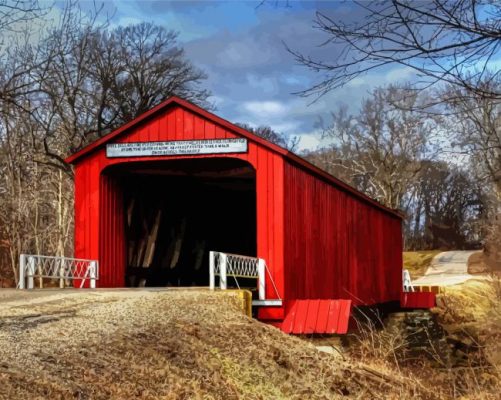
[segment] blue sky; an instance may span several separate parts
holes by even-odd
[[[320,10],[347,20],[357,17],[345,2],[289,1],[289,7],[273,1],[256,8],[259,2],[239,2],[137,1],[113,0],[104,3],[104,11],[112,16],[112,25],[125,25],[146,21],[155,23],[179,32],[179,42],[185,49],[187,58],[207,73],[208,79],[202,84],[213,93],[211,100],[215,105],[217,114],[233,122],[243,122],[252,125],[269,125],[276,130],[287,135],[300,135],[300,147],[312,149],[321,144],[321,132],[319,121],[328,120],[330,112],[342,103],[354,110],[359,106],[361,100],[373,87],[396,81],[404,81],[413,77],[412,70],[400,67],[379,71],[355,80],[345,87],[334,91],[311,104],[313,98],[301,98],[293,93],[309,87],[321,77],[294,62],[293,58],[286,50],[284,43],[292,48],[323,59],[335,57],[332,50],[319,46],[326,38],[313,28],[316,10]],[[82,3],[83,8],[92,7],[92,2]]]

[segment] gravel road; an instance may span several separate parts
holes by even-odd
[[[471,279],[479,277],[472,276],[468,272],[468,258],[477,251],[448,251],[440,253],[434,257],[430,266],[423,277],[417,279],[412,283],[417,286],[447,286],[459,284]]]
[[[217,399],[352,399],[374,394],[381,398],[390,394],[395,398],[403,394],[420,398],[429,398],[429,392],[410,378],[386,376],[374,368],[343,360],[317,350],[311,343],[284,334],[277,329],[242,315],[239,297],[230,291],[151,289],[91,290],[67,290],[0,290],[0,399]]]
[[[346,392],[349,398],[359,396],[364,386],[356,382],[371,382],[360,375],[367,372],[333,361],[333,356],[317,351],[314,346],[243,315],[238,305],[238,297],[228,292],[201,290],[42,290],[28,291],[0,290],[0,399],[236,399],[317,399],[335,398]],[[360,378],[346,382],[343,376],[348,373]]]

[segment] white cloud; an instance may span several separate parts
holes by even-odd
[[[128,26],[138,24],[139,24],[144,21],[140,18],[128,16],[124,16],[124,17],[119,18],[116,24],[116,27],[121,26]]]
[[[247,82],[253,89],[257,89],[263,93],[269,94],[278,94],[279,90],[278,83],[274,77],[262,76],[252,73],[246,75]]]
[[[411,79],[415,74],[415,70],[409,67],[399,67],[401,68],[397,68],[393,69],[386,73],[385,78],[386,81],[390,83],[398,81],[405,81]]]
[[[301,84],[304,79],[302,76],[300,76],[293,74],[286,74],[281,76],[281,81],[282,81],[288,85],[290,85],[292,86]]]
[[[218,43],[213,50],[216,50],[216,59],[219,65],[228,68],[249,68],[261,65],[266,65],[273,62],[273,60],[277,61],[278,57],[271,46],[265,46],[252,37],[244,37],[243,39],[226,42],[227,43],[222,42]]]
[[[312,134],[308,134],[310,135],[302,135],[298,137],[300,137],[299,146],[298,145],[300,151],[309,150],[315,150],[319,147],[320,143],[320,141],[318,137]]]
[[[356,87],[364,85],[368,83],[364,78],[357,77],[348,82],[347,85],[349,87]]]
[[[315,131],[298,135],[300,140],[298,146],[300,151],[309,151],[316,150],[320,148],[325,147],[332,144],[332,140],[328,138],[324,137],[320,131]]]
[[[273,130],[280,133],[284,133],[286,134],[288,133],[297,131],[299,124],[298,122],[291,121],[289,122],[271,123],[270,125]]]
[[[249,101],[242,104],[242,108],[249,113],[261,118],[272,117],[280,116],[285,114],[288,108],[284,106],[283,103],[276,101]]]

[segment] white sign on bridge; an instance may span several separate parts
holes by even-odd
[[[247,152],[247,139],[240,138],[234,139],[220,139],[200,140],[178,141],[150,142],[120,143],[107,144],[106,149],[106,153],[107,157],[132,157],[153,156],[176,155],[216,154],[227,153],[243,153]]]

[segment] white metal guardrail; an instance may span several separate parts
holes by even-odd
[[[90,288],[96,288],[96,282],[99,278],[99,266],[96,260],[77,259],[64,257],[48,256],[21,254],[19,266],[19,282],[18,287],[21,289],[34,289],[36,277],[43,283],[43,278],[55,279],[59,279],[59,287],[64,288],[66,280],[81,280],[80,285],[81,289],[84,285],[85,281],[88,280]]]
[[[215,290],[216,276],[219,276],[219,287],[223,290],[227,290],[227,281],[228,277],[233,277],[238,288],[241,289],[237,278],[253,278],[257,279],[258,291],[258,296],[259,300],[254,300],[252,305],[267,305],[271,306],[276,305],[280,306],[282,302],[275,284],[264,259],[222,252],[210,251],[210,260],[209,271],[210,289]],[[277,299],[269,300],[266,299],[266,281],[265,276],[267,272],[274,288]]]
[[[408,270],[404,268],[402,277],[403,279],[403,288],[404,292],[414,292],[414,288],[412,283],[410,274]]]

